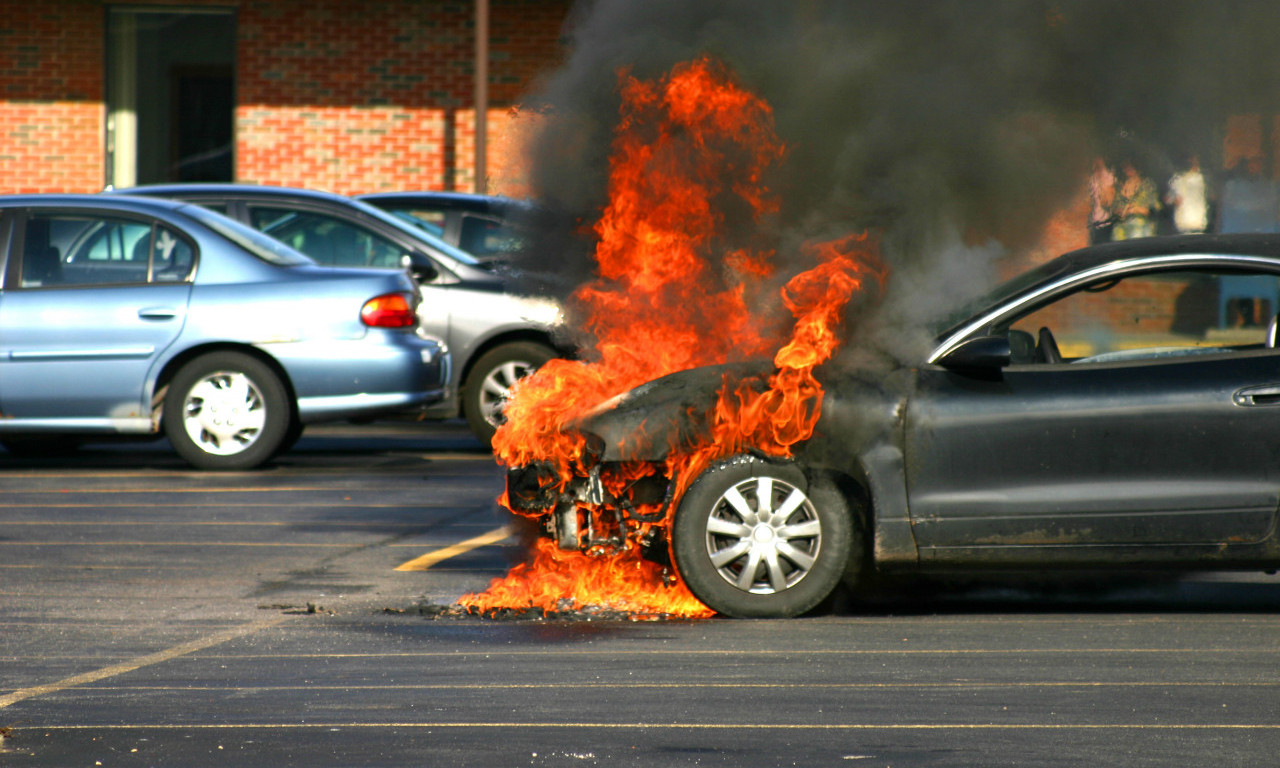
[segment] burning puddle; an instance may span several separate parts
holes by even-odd
[[[606,499],[620,500],[641,479],[658,473],[666,486],[664,503],[632,498],[621,508],[578,500],[574,512],[585,531],[606,532],[566,551],[549,537],[535,540],[526,560],[480,593],[466,595],[436,615],[518,618],[585,617],[644,619],[709,617],[714,613],[695,598],[661,555],[673,511],[690,481],[716,460],[749,450],[777,457],[790,457],[792,446],[810,436],[821,410],[822,390],[812,371],[834,353],[845,306],[868,277],[883,279],[872,245],[859,236],[804,248],[810,269],[794,276],[777,274],[773,250],[758,247],[777,205],[761,182],[767,170],[784,156],[767,103],[740,87],[722,65],[705,58],[674,67],[668,75],[651,82],[620,74],[622,105],[610,166],[610,201],[595,227],[597,278],[576,291],[572,303],[592,341],[581,360],[553,360],[519,384],[506,408],[507,421],[493,438],[495,457],[509,469],[539,464],[560,495],[583,471],[593,449],[572,426],[575,420],[635,387],[679,370],[757,359],[774,361],[772,375],[743,378],[723,376],[713,409],[673,416],[699,421],[698,440],[663,446],[661,465],[622,461],[599,476]],[[725,219],[749,217],[759,234],[742,244],[733,241]],[[504,494],[499,503],[517,514],[527,513]],[[666,434],[671,430],[646,422],[644,434]]]

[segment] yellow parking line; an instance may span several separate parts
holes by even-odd
[[[509,538],[511,532],[505,527],[503,527],[464,541],[426,554],[397,566],[394,570],[399,571],[425,571],[437,563],[449,558],[457,556],[478,548],[496,543]]]
[[[15,731],[63,732],[97,730],[109,731],[218,730],[247,730],[390,729],[451,729],[502,730],[525,729],[677,731],[720,731],[835,732],[974,731],[1051,732],[1084,731],[1151,732],[1268,731],[1280,730],[1280,724],[1270,723],[994,723],[791,723],[749,722],[718,723],[664,722],[464,721],[399,721],[381,722],[359,721],[320,721],[313,722],[175,723],[121,723],[61,724],[13,727]]]

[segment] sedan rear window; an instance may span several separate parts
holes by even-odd
[[[280,266],[299,266],[314,263],[311,259],[281,242],[229,218],[199,205],[187,205],[181,209],[184,213],[243,248],[256,257],[266,262]]]

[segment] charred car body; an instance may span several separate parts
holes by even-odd
[[[574,425],[589,447],[566,484],[550,466],[533,464],[508,470],[508,501],[514,511],[540,516],[561,547],[606,552],[629,536],[657,559],[667,556],[696,597],[723,615],[784,617],[809,611],[845,582],[892,569],[1272,569],[1280,565],[1276,520],[1280,497],[1280,359],[1275,322],[1280,305],[1280,236],[1196,236],[1114,242],[1068,254],[1013,279],[940,324],[932,350],[916,365],[873,376],[828,364],[818,372],[825,392],[816,432],[784,460],[746,450],[719,460],[689,479],[669,476],[671,455],[697,443],[721,384],[767,373],[767,367],[743,365],[696,369],[660,378],[597,408]]]

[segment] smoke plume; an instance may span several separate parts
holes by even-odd
[[[1092,157],[1129,158],[1151,177],[1165,181],[1188,152],[1199,153],[1208,169],[1220,168],[1223,130],[1230,114],[1275,113],[1280,57],[1272,53],[1280,6],[1270,2],[1175,0],[937,0],[930,2],[867,0],[596,0],[576,6],[566,28],[571,52],[566,64],[543,81],[525,104],[546,113],[545,130],[532,142],[531,179],[538,199],[583,221],[593,221],[606,203],[609,149],[619,114],[619,72],[642,78],[660,77],[678,63],[706,54],[724,63],[745,87],[772,104],[776,132],[787,151],[765,182],[782,206],[767,222],[744,221],[741,237],[768,240],[784,262],[800,252],[799,243],[862,231],[875,231],[892,275],[886,299],[864,325],[873,338],[917,339],[934,314],[990,284],[992,256],[1026,248],[1038,238],[1050,216],[1080,194]],[[562,252],[554,269],[588,275],[590,263],[565,264]]]

